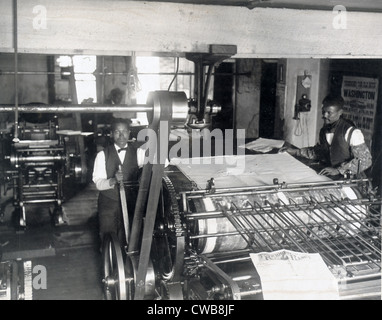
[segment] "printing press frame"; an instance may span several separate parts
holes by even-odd
[[[176,170],[168,174],[176,187],[170,198],[177,197],[185,245],[183,268],[178,266],[182,257],[173,263],[174,272],[182,268],[184,295],[185,299],[262,299],[261,282],[248,253],[271,252],[283,249],[309,253],[320,253],[329,269],[338,280],[340,299],[381,298],[381,249],[380,200],[375,195],[367,179],[358,179],[335,181],[326,183],[286,184],[231,189],[193,190],[191,181],[185,191],[185,176]],[[238,199],[244,197],[257,199],[245,208],[240,208],[232,202],[230,210],[218,204],[222,198]],[[345,196],[339,199],[334,193],[344,189],[353,199]],[[291,195],[287,204],[275,194],[281,193]],[[175,229],[167,227],[165,237],[174,238]],[[325,194],[322,200],[315,198],[312,189]],[[206,240],[212,239],[215,246],[211,249],[206,249]],[[316,219],[308,224],[303,223],[304,218],[312,216]],[[220,220],[215,227],[206,223],[210,219],[215,222]],[[227,227],[228,220],[235,228]],[[296,194],[300,195],[301,202],[297,200]],[[177,229],[178,238],[183,234]],[[211,226],[214,231],[205,232]],[[272,204],[271,198],[277,199]],[[227,206],[227,199],[222,202]],[[306,198],[304,194],[312,195]]]
[[[40,115],[36,117],[33,113],[34,106],[30,106],[32,113],[25,112],[24,121],[18,121],[13,128],[14,134],[9,133],[3,136],[1,143],[9,146],[1,148],[4,155],[2,175],[5,193],[10,187],[13,191],[13,203],[18,220],[18,226],[24,229],[27,225],[27,210],[29,206],[45,204],[50,207],[50,214],[56,226],[64,224],[65,219],[62,207],[64,200],[63,184],[66,177],[74,177],[77,183],[81,183],[86,175],[85,159],[79,157],[84,153],[78,149],[83,147],[78,141],[78,135],[73,138],[59,131],[61,122],[56,115]],[[40,118],[44,121],[26,121],[25,119],[35,120]]]
[[[338,282],[339,299],[379,299],[381,290],[381,254],[380,199],[376,197],[367,179],[353,179],[321,183],[291,184],[276,184],[268,186],[227,189],[213,189],[195,190],[195,184],[187,179],[177,168],[171,166],[165,170],[158,204],[147,272],[143,283],[144,291],[142,299],[181,300],[255,300],[263,298],[260,278],[249,256],[250,252],[271,251],[285,249],[308,253],[319,253]],[[135,300],[139,259],[139,252],[133,252],[120,248],[117,241],[114,239],[108,243],[116,259],[109,255],[108,263],[112,262],[113,266],[110,270],[118,271],[118,275],[110,273],[104,284],[114,291],[113,296],[108,298]],[[262,198],[263,204],[254,202],[253,205],[241,210],[233,205],[229,211],[225,208],[212,205],[211,199],[242,197]],[[277,198],[276,204],[271,204],[266,194],[273,195],[281,193],[292,195],[300,194],[301,203],[291,198],[288,204]],[[250,228],[251,223],[256,223],[254,219],[262,219],[266,226],[266,218],[272,215],[274,224],[280,227]],[[304,198],[304,194],[310,194],[315,189],[319,194],[324,189],[324,201],[319,201],[313,196]],[[214,232],[208,232],[208,218],[215,222],[220,219]],[[304,217],[314,214],[316,218],[316,223],[304,224]],[[206,249],[206,239],[212,239],[215,244],[214,248]],[[244,225],[239,226],[245,216],[249,219]],[[342,198],[336,197],[342,190],[346,190]],[[262,242],[271,231],[275,234]],[[288,218],[288,214],[294,216],[294,221]],[[300,224],[293,224],[299,219]]]
[[[104,244],[103,255],[104,268],[103,283],[107,299],[136,300],[166,299],[217,300],[263,299],[261,280],[250,258],[250,253],[271,252],[283,249],[307,253],[319,253],[338,282],[340,299],[381,298],[381,200],[367,179],[347,179],[338,181],[279,184],[276,176],[272,185],[267,185],[233,188],[215,188],[212,180],[206,180],[207,188],[199,188],[176,167],[164,169],[164,164],[145,164],[140,186],[131,234],[126,247],[122,248],[114,235],[109,235]],[[154,98],[157,109],[174,105],[173,97],[159,91]],[[171,113],[168,109],[162,114],[169,119]]]

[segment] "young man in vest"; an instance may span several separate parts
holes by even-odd
[[[348,171],[353,175],[362,173],[371,166],[372,162],[371,154],[365,142],[363,134],[359,128],[358,130],[352,122],[341,117],[343,112],[344,101],[341,96],[333,96],[329,95],[322,101],[322,112],[324,124],[319,133],[319,142],[313,147],[309,147],[298,149],[287,148],[286,151],[290,154],[314,160],[319,160],[324,167],[319,173],[320,174],[333,177],[338,176],[344,176]]]
[[[134,144],[129,142],[130,132],[130,120],[118,118],[113,120],[111,127],[111,136],[113,143],[106,147],[97,154],[94,165],[93,176],[93,181],[99,191],[98,206],[99,225],[100,239],[102,244],[104,235],[112,232],[116,233],[122,246],[126,243],[119,189],[119,184],[122,180],[125,185],[125,189],[129,218],[129,225],[131,226],[134,212],[136,197],[138,189],[137,185],[139,180],[140,170],[144,162],[145,153],[143,149],[137,148]]]

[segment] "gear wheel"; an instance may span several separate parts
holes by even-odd
[[[158,266],[158,277],[162,280],[169,282],[170,281],[178,281],[183,271],[183,266],[185,242],[184,237],[185,232],[183,228],[178,202],[175,189],[169,177],[164,176],[162,180],[162,188],[154,235],[153,250],[153,259],[156,266]]]

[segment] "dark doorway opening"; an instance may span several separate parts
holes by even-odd
[[[259,136],[265,138],[273,138],[275,130],[275,121],[276,99],[277,68],[277,61],[274,62],[262,61],[261,83],[260,96],[260,106],[259,129]]]
[[[213,117],[213,128],[228,129],[233,129],[233,105],[234,71],[234,63],[227,62],[225,63],[221,63],[215,70],[213,94],[213,100],[221,105],[221,111],[217,115]]]

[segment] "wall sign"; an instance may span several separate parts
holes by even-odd
[[[376,78],[359,77],[347,76],[343,76],[342,87],[342,95],[345,101],[344,110],[343,114],[345,118],[353,121],[358,128],[361,129],[365,137],[365,141],[369,148],[371,148],[372,138],[373,133],[378,95],[378,79]]]

